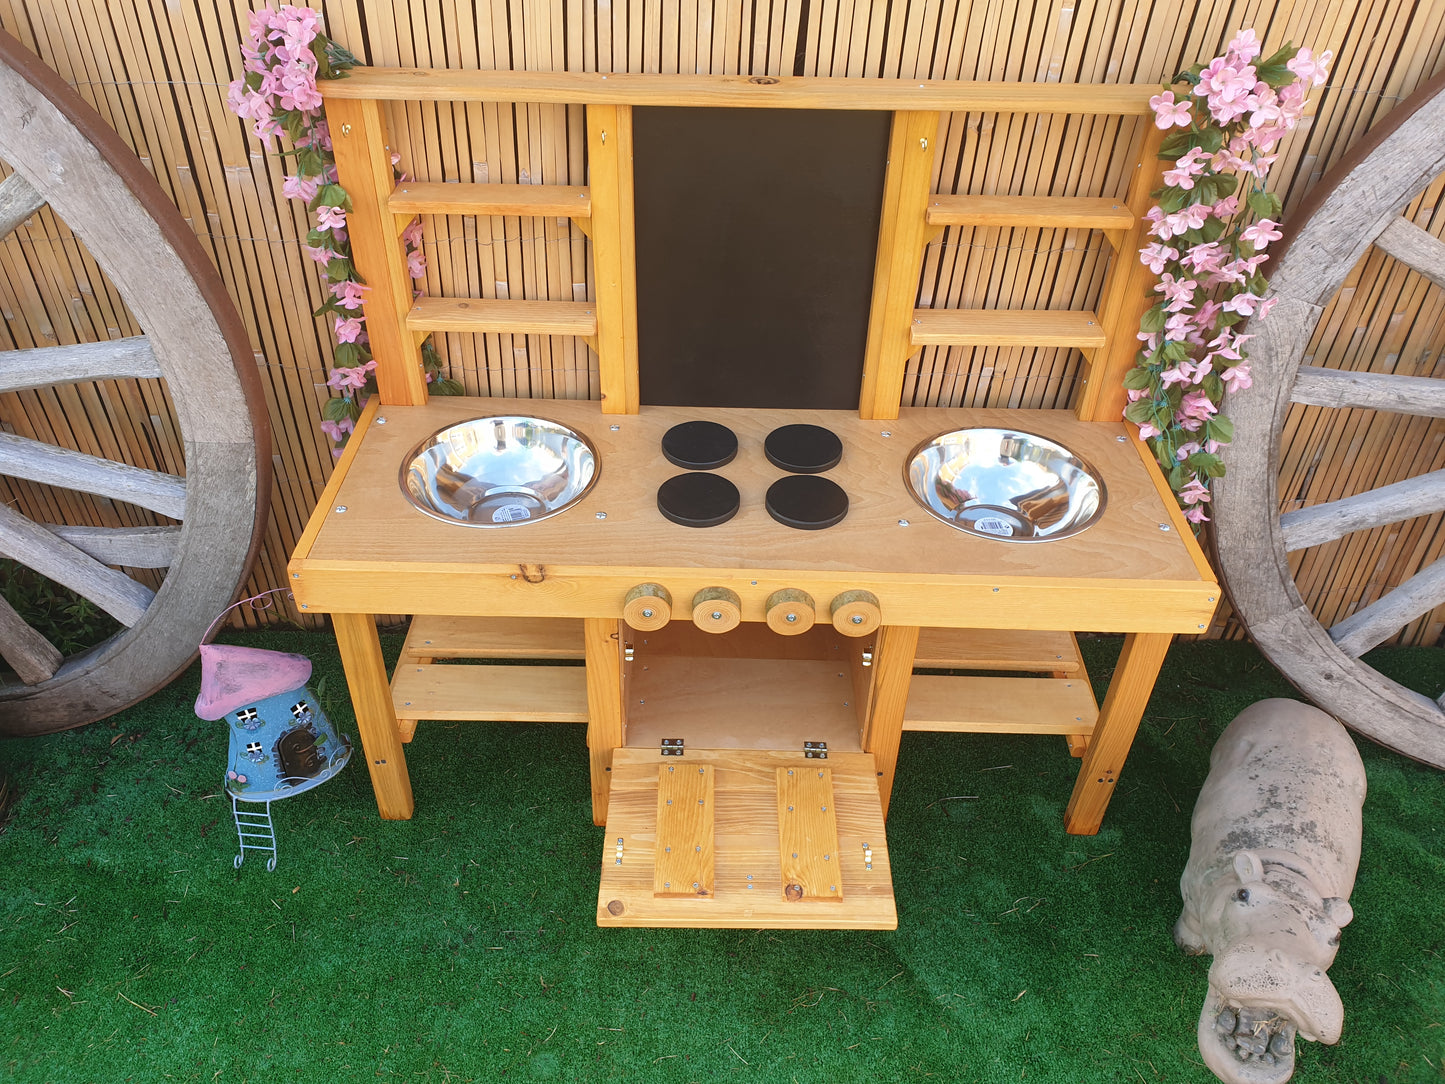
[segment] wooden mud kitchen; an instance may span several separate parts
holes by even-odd
[[[1134,258],[1157,169],[1158,132],[1146,118],[1151,87],[760,77],[362,69],[323,87],[350,223],[379,383],[289,565],[297,604],[332,616],[381,817],[404,820],[414,809],[404,750],[420,719],[585,723],[595,823],[606,826],[596,921],[603,925],[890,928],[897,924],[884,823],[903,731],[1057,734],[1082,761],[1063,827],[1077,835],[1097,832],[1172,635],[1205,630],[1219,594],[1215,579],[1149,452],[1119,418],[1150,279]],[[385,102],[549,103],[585,119],[587,187],[393,181]],[[1101,114],[1129,161],[1118,198],[936,195],[935,153],[941,117],[959,113]],[[567,218],[590,239],[589,300],[414,297],[398,234],[417,214]],[[960,224],[1096,231],[1116,253],[1094,311],[919,308],[920,271],[929,240]],[[580,337],[596,353],[601,400],[428,397],[418,344],[431,332]],[[1077,347],[1084,359],[1072,410],[901,408],[907,359],[924,345]],[[1073,634],[1082,630],[1127,634],[1104,704],[1096,705]],[[388,682],[373,615],[414,614],[396,675]],[[778,235],[780,214],[807,236]]]

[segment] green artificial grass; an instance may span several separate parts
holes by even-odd
[[[604,831],[592,825],[582,727],[424,723],[407,752],[417,803],[411,822],[381,822],[361,759],[317,790],[274,805],[281,854],[274,874],[253,854],[238,871],[229,803],[221,791],[227,729],[192,716],[197,670],[123,715],[70,733],[0,742],[0,771],[12,797],[0,845],[0,1079],[23,1082],[608,1080],[1210,1082],[1194,1043],[1208,959],[1183,957],[1171,942],[1191,810],[1219,730],[1248,703],[1292,691],[1249,645],[1189,642],[1173,648],[1099,836],[1068,837],[1061,820],[1077,765],[1058,738],[906,734],[888,828],[900,923],[897,932],[599,930],[593,923]],[[1331,974],[1347,1008],[1343,1041],[1335,1048],[1300,1042],[1296,1081],[1439,1081],[1445,1064],[1444,775],[1360,741],[1370,786],[1354,914]],[[275,632],[236,641],[310,655],[337,727],[355,734],[333,640]],[[1445,681],[1445,651],[1402,648],[1375,654],[1376,666],[1435,696]],[[1119,641],[1084,644],[1095,683],[1106,683]]]

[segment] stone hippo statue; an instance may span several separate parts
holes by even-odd
[[[1183,909],[1174,931],[1175,941],[1186,954],[1212,954],[1208,991],[1196,1034],[1205,1065],[1226,1084],[1283,1084],[1294,1071],[1294,1037],[1331,1044],[1339,1040],[1343,1024],[1343,1004],[1325,972],[1336,957],[1341,930],[1353,917],[1348,900],[1358,868],[1366,778],[1358,752],[1343,726],[1324,712],[1296,700],[1270,699],[1251,706],[1228,725],[1212,751],[1209,773],[1193,811],[1191,855],[1181,878]]]

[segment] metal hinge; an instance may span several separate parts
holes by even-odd
[[[684,739],[680,738],[662,738],[660,745],[660,752],[662,756],[671,756],[680,757],[684,755]]]
[[[804,741],[803,746],[806,759],[827,759],[828,755],[828,751],[827,743],[823,741]]]

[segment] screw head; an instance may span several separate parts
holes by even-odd
[[[600,511],[596,513],[596,519],[601,520],[606,520],[608,513]]]
[[[710,616],[712,620],[719,621],[723,618],[723,614],[719,611],[713,611]]]
[[[854,614],[850,619],[851,623],[855,625],[862,625],[864,618],[860,615]]]
[[[383,425],[387,424],[387,417],[382,416],[375,419],[375,424],[379,425]]]
[[[654,615],[654,611],[649,608],[642,610],[642,617],[651,619]]]
[[[616,432],[620,431],[620,425],[614,424],[610,426],[610,431]]]
[[[1167,532],[1171,530],[1170,524],[1165,523],[1158,523],[1158,529],[1162,532]]]
[[[785,615],[785,621],[789,623],[795,623],[797,620],[797,615],[793,613],[789,613]]]
[[[910,526],[910,520],[900,518],[896,523],[901,527],[906,527]]]
[[[348,510],[348,506],[344,505],[340,505],[335,507],[335,512],[339,514],[346,513]]]

